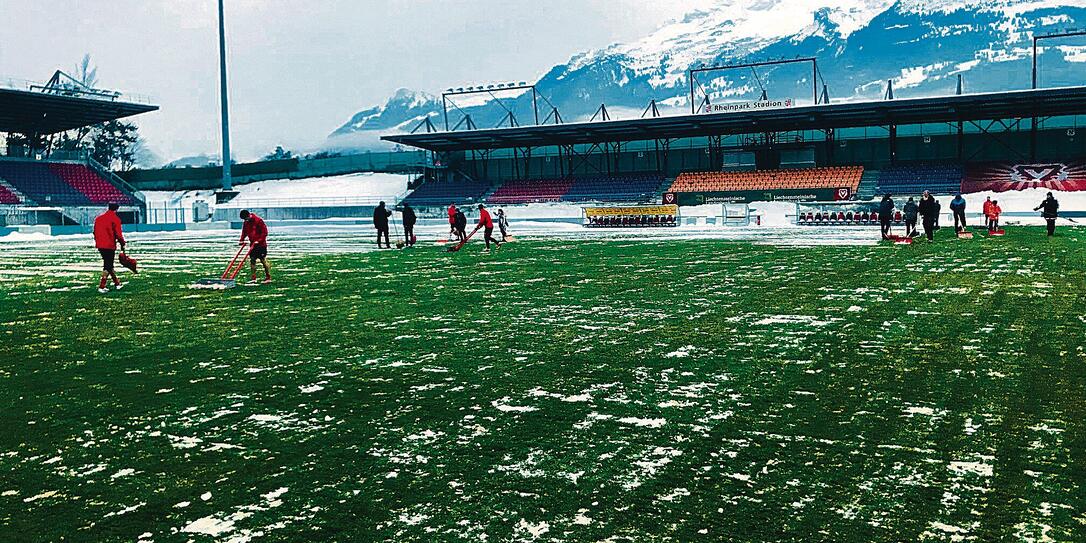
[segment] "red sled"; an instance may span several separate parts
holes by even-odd
[[[960,232],[958,232],[957,237],[960,239],[973,239],[974,236],[972,232],[964,231]]]
[[[128,269],[134,273],[138,273],[137,268],[137,260],[132,258],[128,256],[123,252],[118,255],[119,262],[123,267]]]
[[[892,241],[896,245],[912,245],[912,238],[906,236],[888,235],[888,240]]]
[[[989,236],[1004,236],[1005,234],[1005,230],[1001,229],[997,229],[999,230],[989,231]]]
[[[463,248],[471,238],[479,229],[477,226],[472,232],[465,237],[466,238],[453,246],[449,246],[446,250],[449,252],[456,252]]]

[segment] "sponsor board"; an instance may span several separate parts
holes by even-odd
[[[676,203],[681,206],[689,206],[707,204],[742,203],[748,203],[758,201],[772,201],[795,202],[838,200],[839,190],[834,188],[827,188],[823,189],[785,189],[769,191],[756,191],[708,192],[676,193]],[[851,189],[848,196],[851,197]]]
[[[678,205],[663,205],[633,206],[588,207],[583,208],[586,217],[623,216],[674,216],[678,214]]]

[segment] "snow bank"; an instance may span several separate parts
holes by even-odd
[[[372,173],[359,173],[346,175],[301,179],[282,179],[256,182],[235,186],[240,194],[230,205],[235,206],[246,201],[278,199],[323,198],[384,198],[390,201],[396,200],[406,194],[408,176],[392,174]],[[148,203],[151,207],[181,207],[190,208],[195,201],[203,200],[213,205],[215,190],[191,190],[187,191],[142,191]]]

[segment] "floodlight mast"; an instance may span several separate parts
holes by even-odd
[[[222,151],[222,189],[228,191],[232,190],[230,142],[229,129],[227,74],[223,0],[218,0],[219,33],[220,81],[221,109]]]

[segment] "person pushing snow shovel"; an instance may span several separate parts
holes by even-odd
[[[484,227],[484,240],[486,244],[484,251],[490,252],[490,244],[492,241],[495,245],[495,249],[500,248],[501,242],[493,238],[494,223],[490,214],[485,208],[483,204],[479,204],[478,209],[480,214],[478,222],[475,228],[476,231]]]
[[[265,272],[264,284],[271,283],[270,267],[267,261],[267,243],[268,229],[263,219],[247,210],[242,210],[238,216],[244,221],[239,245],[244,245],[247,237],[253,246],[249,254],[251,267],[250,283],[256,283],[256,261],[261,262]]]

